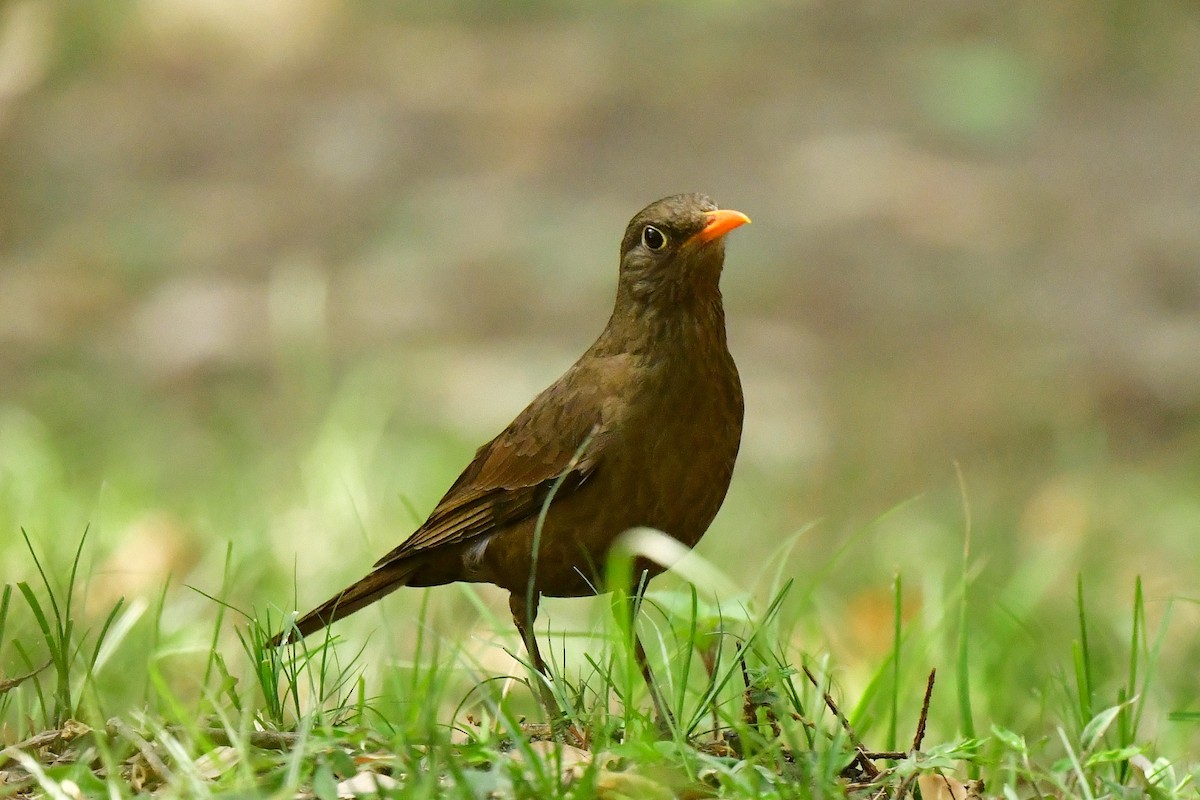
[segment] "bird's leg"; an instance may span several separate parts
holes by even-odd
[[[527,602],[524,594],[517,592],[512,592],[509,603],[513,621],[525,646],[534,669],[539,674],[535,680],[539,698],[546,712],[548,721],[552,727],[557,726],[564,716],[559,708],[557,700],[547,682],[552,679],[539,650],[534,631],[533,623],[536,618],[540,596],[534,594],[531,602]]]
[[[636,630],[636,617],[640,607],[645,584],[643,580],[630,598],[632,604],[630,622],[633,627],[633,634],[634,654],[654,705],[656,718],[655,723],[657,728],[664,734],[668,734],[675,723],[674,715],[663,701],[661,689],[655,679],[649,663],[645,649]]]

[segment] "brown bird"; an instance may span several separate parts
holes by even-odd
[[[724,312],[719,285],[724,259],[724,235],[750,221],[742,212],[719,209],[702,194],[680,194],[654,202],[632,218],[622,240],[615,308],[602,334],[566,373],[542,392],[494,439],[482,446],[427,519],[410,537],[378,561],[370,573],[302,617],[271,641],[278,646],[292,630],[305,637],[405,586],[425,587],[458,581],[489,582],[510,591],[510,613],[535,669],[549,679],[532,630],[540,596],[569,597],[597,594],[610,548],[622,532],[640,525],[661,530],[691,548],[702,537],[724,500],[739,447],[743,417],[743,398],[738,373],[727,347]],[[635,650],[661,723],[669,714],[661,703],[639,641]],[[664,567],[639,558],[635,563],[635,591]],[[558,717],[556,700],[545,681],[538,681],[540,696],[552,721]]]

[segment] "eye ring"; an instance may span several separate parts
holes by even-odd
[[[661,251],[667,247],[667,236],[659,229],[652,225],[646,225],[643,230],[642,235],[642,243],[648,249],[655,252]]]

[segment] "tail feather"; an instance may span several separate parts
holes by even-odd
[[[304,638],[358,611],[406,584],[413,570],[412,564],[388,565],[374,571],[335,595],[314,609],[303,615],[291,626],[273,636],[268,645],[277,648],[291,632],[299,631],[299,638]]]

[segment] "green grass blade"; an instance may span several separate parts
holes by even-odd
[[[12,594],[12,585],[5,584],[0,595],[0,642],[4,642],[6,625]]]
[[[703,696],[696,710],[683,729],[687,735],[691,735],[704,717],[709,706],[740,671],[740,664],[736,662],[725,669],[719,680],[715,680]],[[769,623],[779,611],[784,599],[795,583],[790,579],[776,595],[760,619],[742,645],[743,651],[750,651],[754,645],[763,635]]]
[[[36,568],[42,580],[43,585],[46,590],[56,624],[57,639],[61,642],[64,638],[64,632],[62,627],[63,617],[58,605],[54,590],[38,557],[36,551],[26,530],[22,528],[21,533]],[[49,635],[49,629],[45,628],[45,632]]]
[[[1093,717],[1093,706],[1094,688],[1092,669],[1092,657],[1089,643],[1082,573],[1077,574],[1076,599],[1080,637],[1074,654],[1079,708],[1081,724],[1087,724]]]
[[[218,645],[220,633],[223,624],[226,607],[226,602],[218,602],[215,617],[212,624],[212,633],[209,640],[209,655],[206,660],[204,673],[201,685],[207,688],[216,665],[215,661],[218,650]],[[222,581],[217,597],[224,601],[231,585],[233,565],[233,544],[230,539],[226,544]]]
[[[895,572],[893,587],[893,637],[891,658],[892,664],[892,680],[888,726],[887,730],[886,749],[892,751],[897,749],[898,716],[901,664],[902,600],[902,578],[900,572]]]
[[[956,462],[955,467],[959,485],[964,521],[964,538],[960,576],[959,594],[960,598],[957,638],[956,677],[956,691],[960,729],[965,737],[974,739],[976,734],[971,697],[969,632],[969,570],[972,529],[972,514],[964,476],[960,465]],[[978,775],[973,767],[972,778]]]

